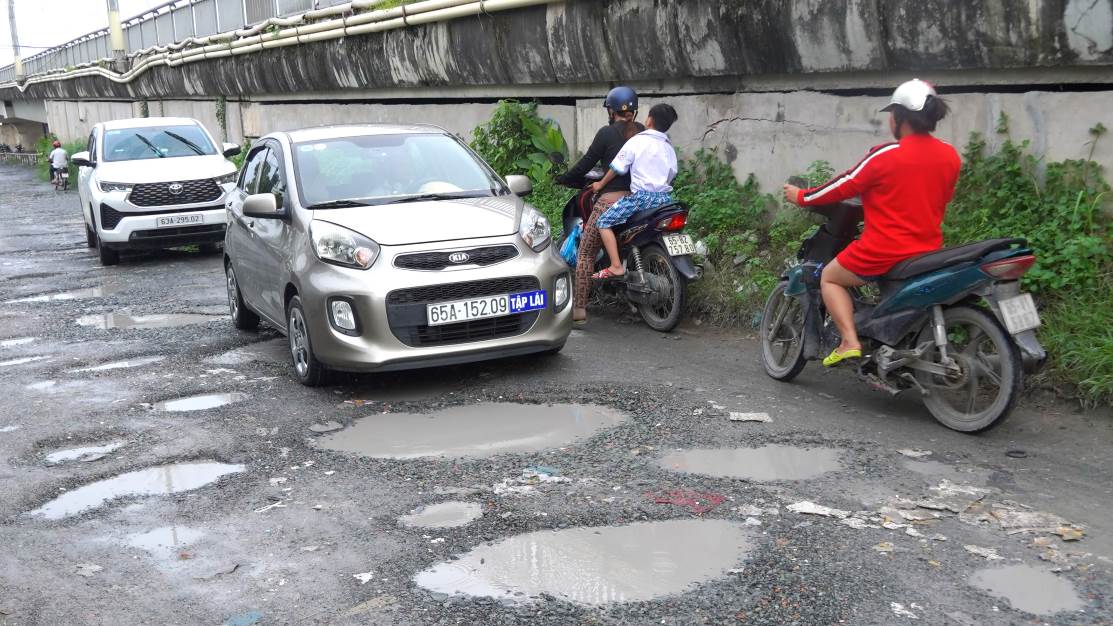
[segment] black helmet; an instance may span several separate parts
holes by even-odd
[[[611,89],[604,102],[604,107],[616,113],[624,113],[638,110],[638,95],[632,88],[625,86],[621,86]]]

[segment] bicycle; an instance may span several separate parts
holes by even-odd
[[[67,168],[52,168],[52,174],[51,183],[53,184],[55,191],[66,191],[68,188],[69,173]]]

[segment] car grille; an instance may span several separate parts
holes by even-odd
[[[121,212],[114,209],[106,204],[101,204],[100,208],[101,224],[101,228],[107,230],[113,230],[124,217],[138,217],[154,215],[161,215],[219,209],[224,207],[219,206],[190,208],[182,209],[161,209],[156,211],[140,212]]]
[[[402,269],[436,271],[459,265],[470,265],[487,266],[496,264],[516,257],[519,253],[517,247],[510,245],[486,247],[465,250],[429,252],[408,254],[395,257],[394,266]],[[468,259],[460,263],[455,263],[450,260],[450,255],[464,253],[468,255]]]
[[[134,186],[128,198],[131,203],[137,206],[169,206],[212,202],[220,198],[222,194],[222,188],[212,179],[195,180],[165,183],[159,183],[139,184]],[[183,189],[177,194],[171,193],[170,186],[181,184]]]
[[[155,230],[143,230],[132,232],[128,240],[135,242],[163,240],[177,237],[211,235],[218,235],[224,233],[225,229],[225,224],[214,224],[210,225],[190,226],[168,228],[163,228]]]
[[[439,326],[427,326],[426,305],[469,298],[538,290],[541,284],[536,277],[515,277],[447,284],[391,291],[387,296],[387,317],[392,331],[397,338],[408,346],[423,347],[455,344],[514,336],[526,332],[534,323],[539,315],[538,311]]]

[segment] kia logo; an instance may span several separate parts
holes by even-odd
[[[465,263],[470,259],[470,255],[466,252],[455,252],[450,254],[448,258],[451,263],[458,264]]]
[[[168,185],[168,190],[170,194],[177,195],[181,194],[183,192],[184,188],[183,184],[179,183],[172,183]]]

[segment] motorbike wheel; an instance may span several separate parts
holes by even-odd
[[[679,322],[685,305],[687,282],[685,278],[679,274],[665,250],[656,244],[650,244],[642,250],[643,265],[645,272],[664,280],[669,287],[666,293],[662,293],[656,304],[638,304],[637,308],[644,321],[653,329],[662,332],[671,332]]]
[[[921,385],[930,392],[924,399],[925,404],[934,417],[945,426],[957,431],[971,433],[985,431],[1003,422],[1018,401],[1022,386],[1022,367],[1017,349],[1007,333],[992,315],[980,309],[963,306],[945,309],[944,318],[949,345],[947,354],[957,361],[962,371],[958,376],[952,377],[917,371],[916,376]],[[919,342],[932,341],[933,330],[930,321],[920,333]],[[925,356],[933,362],[939,362],[938,348],[934,348]]]
[[[795,378],[804,368],[807,362],[803,355],[803,343],[805,312],[802,300],[785,295],[787,283],[781,280],[769,295],[762,314],[760,333],[763,364],[768,375],[778,381],[788,382]]]

